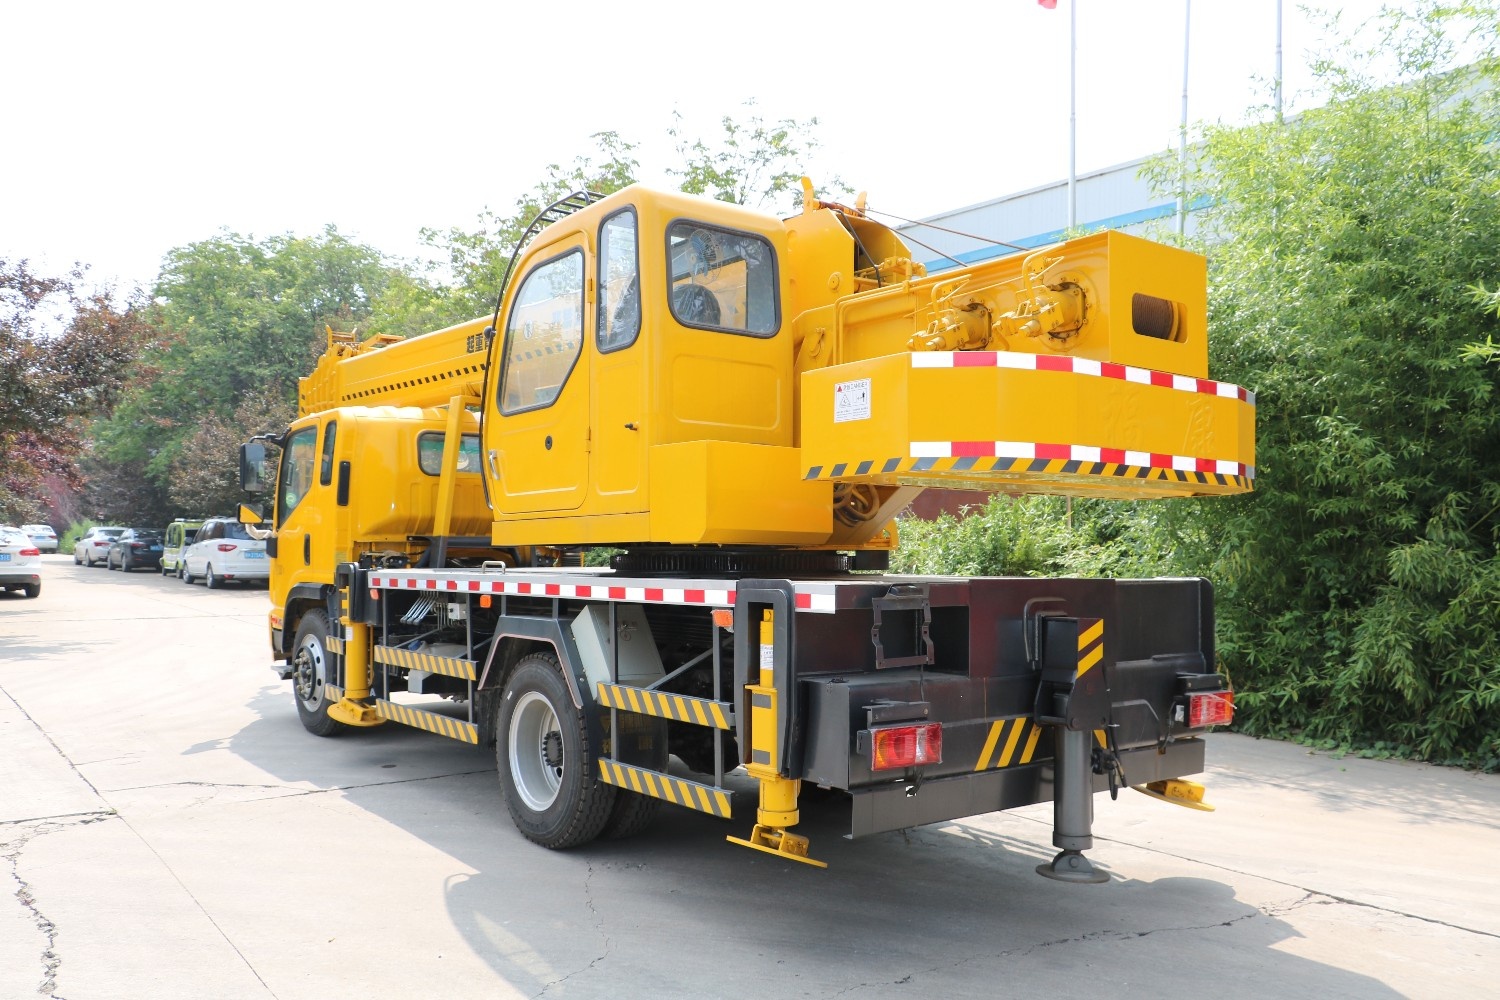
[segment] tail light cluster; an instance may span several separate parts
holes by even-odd
[[[23,548],[19,551],[19,555],[23,557],[40,556],[41,553],[39,548],[33,547]]]
[[[218,551],[228,553],[236,550],[238,545],[231,543],[221,542],[216,547]]]
[[[940,723],[923,723],[919,724],[890,726],[870,730],[871,766],[873,771],[894,770],[942,762],[942,728]]]
[[[1187,723],[1190,728],[1196,728],[1229,724],[1232,720],[1234,711],[1232,691],[1218,691],[1195,693],[1191,694],[1188,700]]]

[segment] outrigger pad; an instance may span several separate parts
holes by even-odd
[[[1063,850],[1049,863],[1036,866],[1037,874],[1059,881],[1083,884],[1096,884],[1110,881],[1109,875],[1095,867],[1081,852],[1074,850]]]

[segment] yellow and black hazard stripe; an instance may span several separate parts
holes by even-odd
[[[638,688],[601,682],[598,686],[597,696],[601,706],[723,730],[731,729],[732,712],[728,704],[695,697],[650,691]]]
[[[429,711],[412,708],[381,699],[375,699],[373,705],[377,715],[384,719],[472,744],[478,744],[478,728],[473,724]]]
[[[731,818],[730,793],[725,789],[673,777],[655,771],[620,763],[606,757],[598,760],[602,780],[606,783],[722,818]]]
[[[343,651],[344,641],[341,636],[330,635],[326,637],[324,643],[326,651],[332,654],[338,655],[342,655]]]
[[[994,721],[991,725],[981,752],[974,768],[976,772],[991,769],[998,769],[1031,763],[1044,729],[1028,716],[1022,716]]]
[[[1096,619],[1089,624],[1090,619],[1080,619],[1079,624],[1077,676],[1082,676],[1101,662],[1104,652],[1103,636],[1104,632],[1104,623],[1102,619]]]
[[[373,650],[374,661],[402,668],[424,671],[472,681],[477,678],[474,662],[467,659],[442,656],[394,647],[376,645]]]
[[[810,466],[803,475],[805,480],[838,479],[848,476],[973,473],[1001,473],[1135,479],[1150,482],[1209,485],[1246,491],[1252,489],[1254,480],[1247,476],[1148,466],[1054,458],[1028,458],[981,456],[951,456],[947,457],[899,457],[886,459],[843,462],[825,466]]]

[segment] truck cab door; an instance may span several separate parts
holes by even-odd
[[[318,467],[320,428],[319,422],[311,421],[301,426],[294,425],[285,442],[278,474],[275,510],[276,556],[271,560],[269,585],[273,604],[280,605],[292,588],[300,583],[331,583],[331,553],[313,551],[314,540],[331,536],[325,494],[330,491],[319,482]],[[329,419],[321,437],[331,453],[335,421]]]
[[[555,243],[548,256],[531,265],[519,283],[504,320],[502,355],[492,405],[495,409],[483,420],[483,440],[495,509],[498,514],[576,510],[589,492],[590,446],[589,351],[585,351],[588,257],[582,233]]]

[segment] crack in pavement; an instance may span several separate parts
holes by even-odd
[[[1012,958],[1023,958],[1061,946],[1110,941],[1127,941],[1164,933],[1175,933],[1205,931],[1231,927],[1249,920],[1277,917],[1312,902],[1317,893],[1310,892],[1296,900],[1264,907],[1258,907],[1252,912],[1235,917],[1210,923],[1160,927],[1140,930],[1123,930],[1109,929],[1093,931],[1070,937],[1038,942],[1017,949],[973,955],[945,965],[937,965],[906,974],[900,978],[879,983],[859,983],[846,988],[831,996],[842,996],[878,985],[909,985],[915,976],[932,974],[944,969],[956,969],[977,961]]]
[[[374,788],[490,773],[494,768],[483,768],[474,770],[345,785],[337,785],[324,788],[305,789],[275,784],[253,783],[232,783],[190,780],[158,783],[109,789],[106,794],[113,794],[180,787],[196,787],[214,789],[255,789],[281,792],[281,797],[320,795],[337,792]]]
[[[57,949],[57,925],[43,913],[31,883],[22,876],[20,869],[21,855],[31,841],[58,831],[104,821],[116,817],[112,810],[28,822],[18,835],[0,843],[0,855],[8,864],[10,877],[17,886],[14,895],[44,938],[45,944],[40,957],[42,977],[36,993],[62,1000],[56,996],[58,972],[62,964],[62,957]]]
[[[565,983],[574,977],[592,970],[609,957],[612,951],[612,939],[604,927],[603,916],[595,904],[592,893],[592,881],[597,871],[591,862],[587,867],[583,888],[584,903],[592,919],[593,926],[603,939],[603,951],[582,968],[547,983],[534,995],[533,1000],[544,996],[555,987]]]

